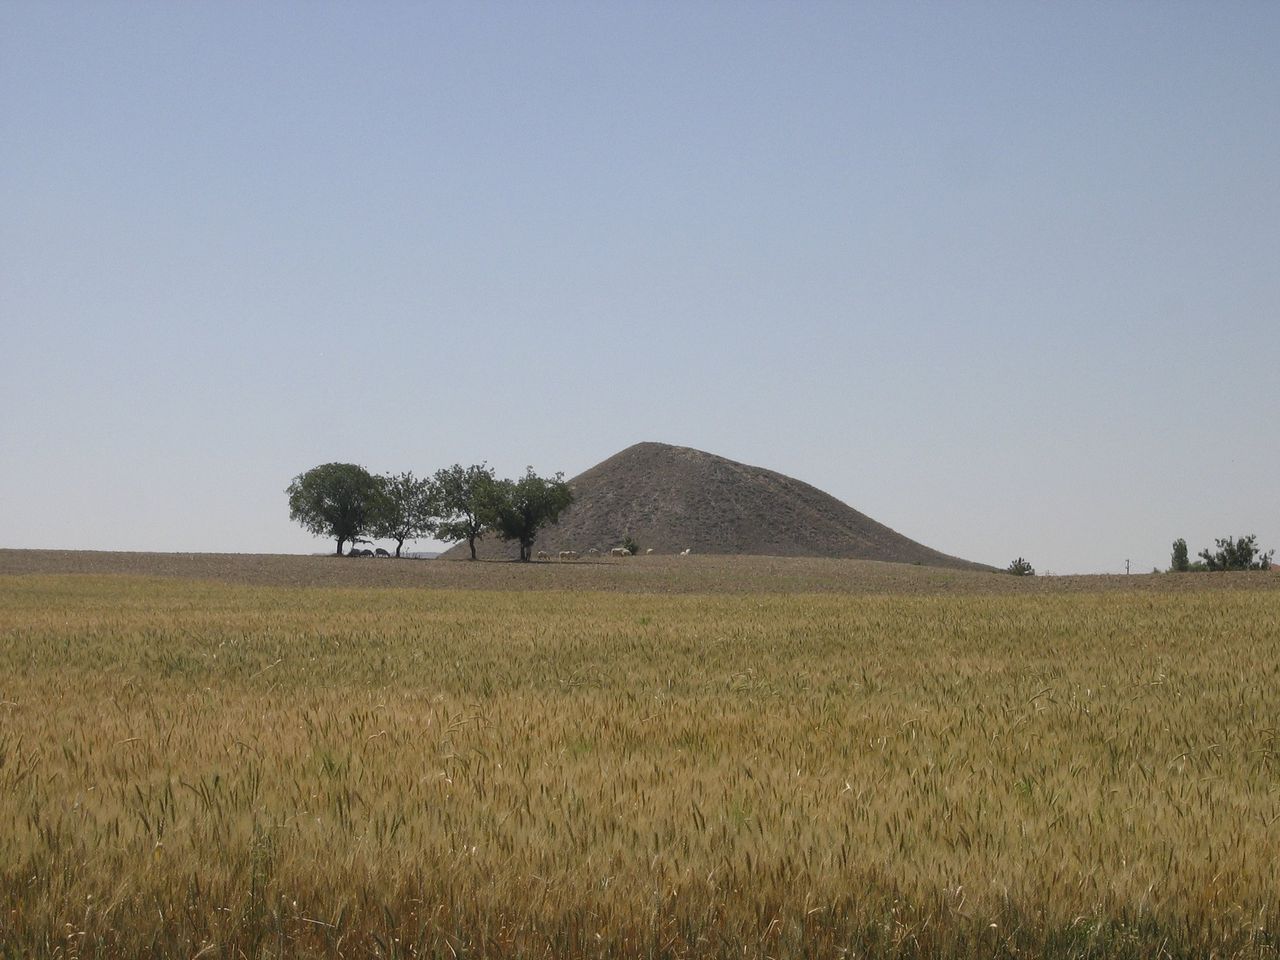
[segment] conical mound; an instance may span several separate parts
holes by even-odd
[[[542,530],[535,551],[577,550],[581,556],[593,548],[606,553],[629,535],[644,549],[658,554],[674,554],[687,549],[696,554],[726,554],[852,558],[984,570],[992,568],[940,553],[893,531],[811,485],[773,471],[743,464],[699,450],[645,441],[625,449],[569,481],[576,499],[557,524]],[[516,548],[490,537],[477,544],[477,553],[484,558],[516,557]],[[470,555],[465,542],[444,553],[444,558],[459,559]]]

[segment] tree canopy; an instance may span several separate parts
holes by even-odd
[[[333,537],[336,541],[336,554],[341,555],[344,543],[353,542],[370,532],[380,512],[384,495],[381,482],[362,467],[355,464],[334,462],[317,466],[294,478],[286,490],[289,499],[290,517],[316,536]]]
[[[404,541],[428,537],[436,531],[437,523],[436,487],[430,478],[417,478],[410,472],[393,475],[387,475],[380,478],[383,495],[373,529],[373,534],[376,538],[394,540],[396,544],[395,556],[400,557]]]
[[[406,541],[434,536],[446,542],[467,541],[473,561],[477,558],[476,541],[489,530],[503,539],[520,543],[520,560],[528,561],[539,530],[556,521],[573,497],[560,472],[550,479],[537,476],[531,467],[517,480],[497,480],[492,469],[483,463],[464,467],[460,463],[437,471],[432,477],[417,478],[412,472],[374,476],[360,465],[328,462],[296,476],[287,489],[291,518],[315,535],[335,538],[337,555],[342,555],[344,544],[379,539],[396,541],[395,556],[400,557]],[[352,551],[370,556],[370,550]],[[380,547],[377,554],[388,555]]]
[[[573,494],[560,472],[550,479],[538,476],[530,466],[524,476],[517,480],[502,480],[495,485],[490,503],[490,521],[493,529],[502,540],[519,542],[521,562],[529,561],[539,531],[546,525],[556,523],[561,512],[572,503]]]
[[[1251,570],[1270,570],[1275,550],[1262,552],[1258,546],[1256,534],[1236,539],[1230,536],[1215,540],[1216,550],[1211,551],[1207,548],[1199,553],[1208,571]]]
[[[470,560],[476,560],[476,541],[493,522],[495,489],[498,483],[492,469],[483,464],[466,467],[455,464],[436,472],[434,479],[437,497],[437,508],[440,521],[435,532],[438,538],[447,542],[467,541],[470,548]]]

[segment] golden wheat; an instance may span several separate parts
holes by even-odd
[[[1280,699],[1280,591],[943,596],[746,595],[656,596],[581,592],[304,590],[114,577],[0,578],[0,952],[13,956],[692,956],[1276,956],[1280,922],[1280,775],[1275,712]]]

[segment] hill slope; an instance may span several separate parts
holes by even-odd
[[[971,569],[992,569],[935,551],[890,529],[813,486],[784,475],[685,447],[645,441],[627,448],[570,480],[576,500],[557,525],[542,530],[535,549],[553,553],[569,548],[584,553],[592,547],[606,552],[629,534],[644,547],[665,555],[688,549],[697,554],[841,557]],[[516,549],[490,537],[476,546],[482,558],[516,557]],[[445,559],[460,559],[470,555],[465,542],[444,553]]]

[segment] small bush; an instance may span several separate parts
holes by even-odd
[[[627,534],[620,545],[632,555],[637,555],[640,549],[640,545],[634,538]]]
[[[1031,563],[1022,557],[1019,557],[1011,562],[1005,572],[1015,576],[1035,576],[1035,571]]]

